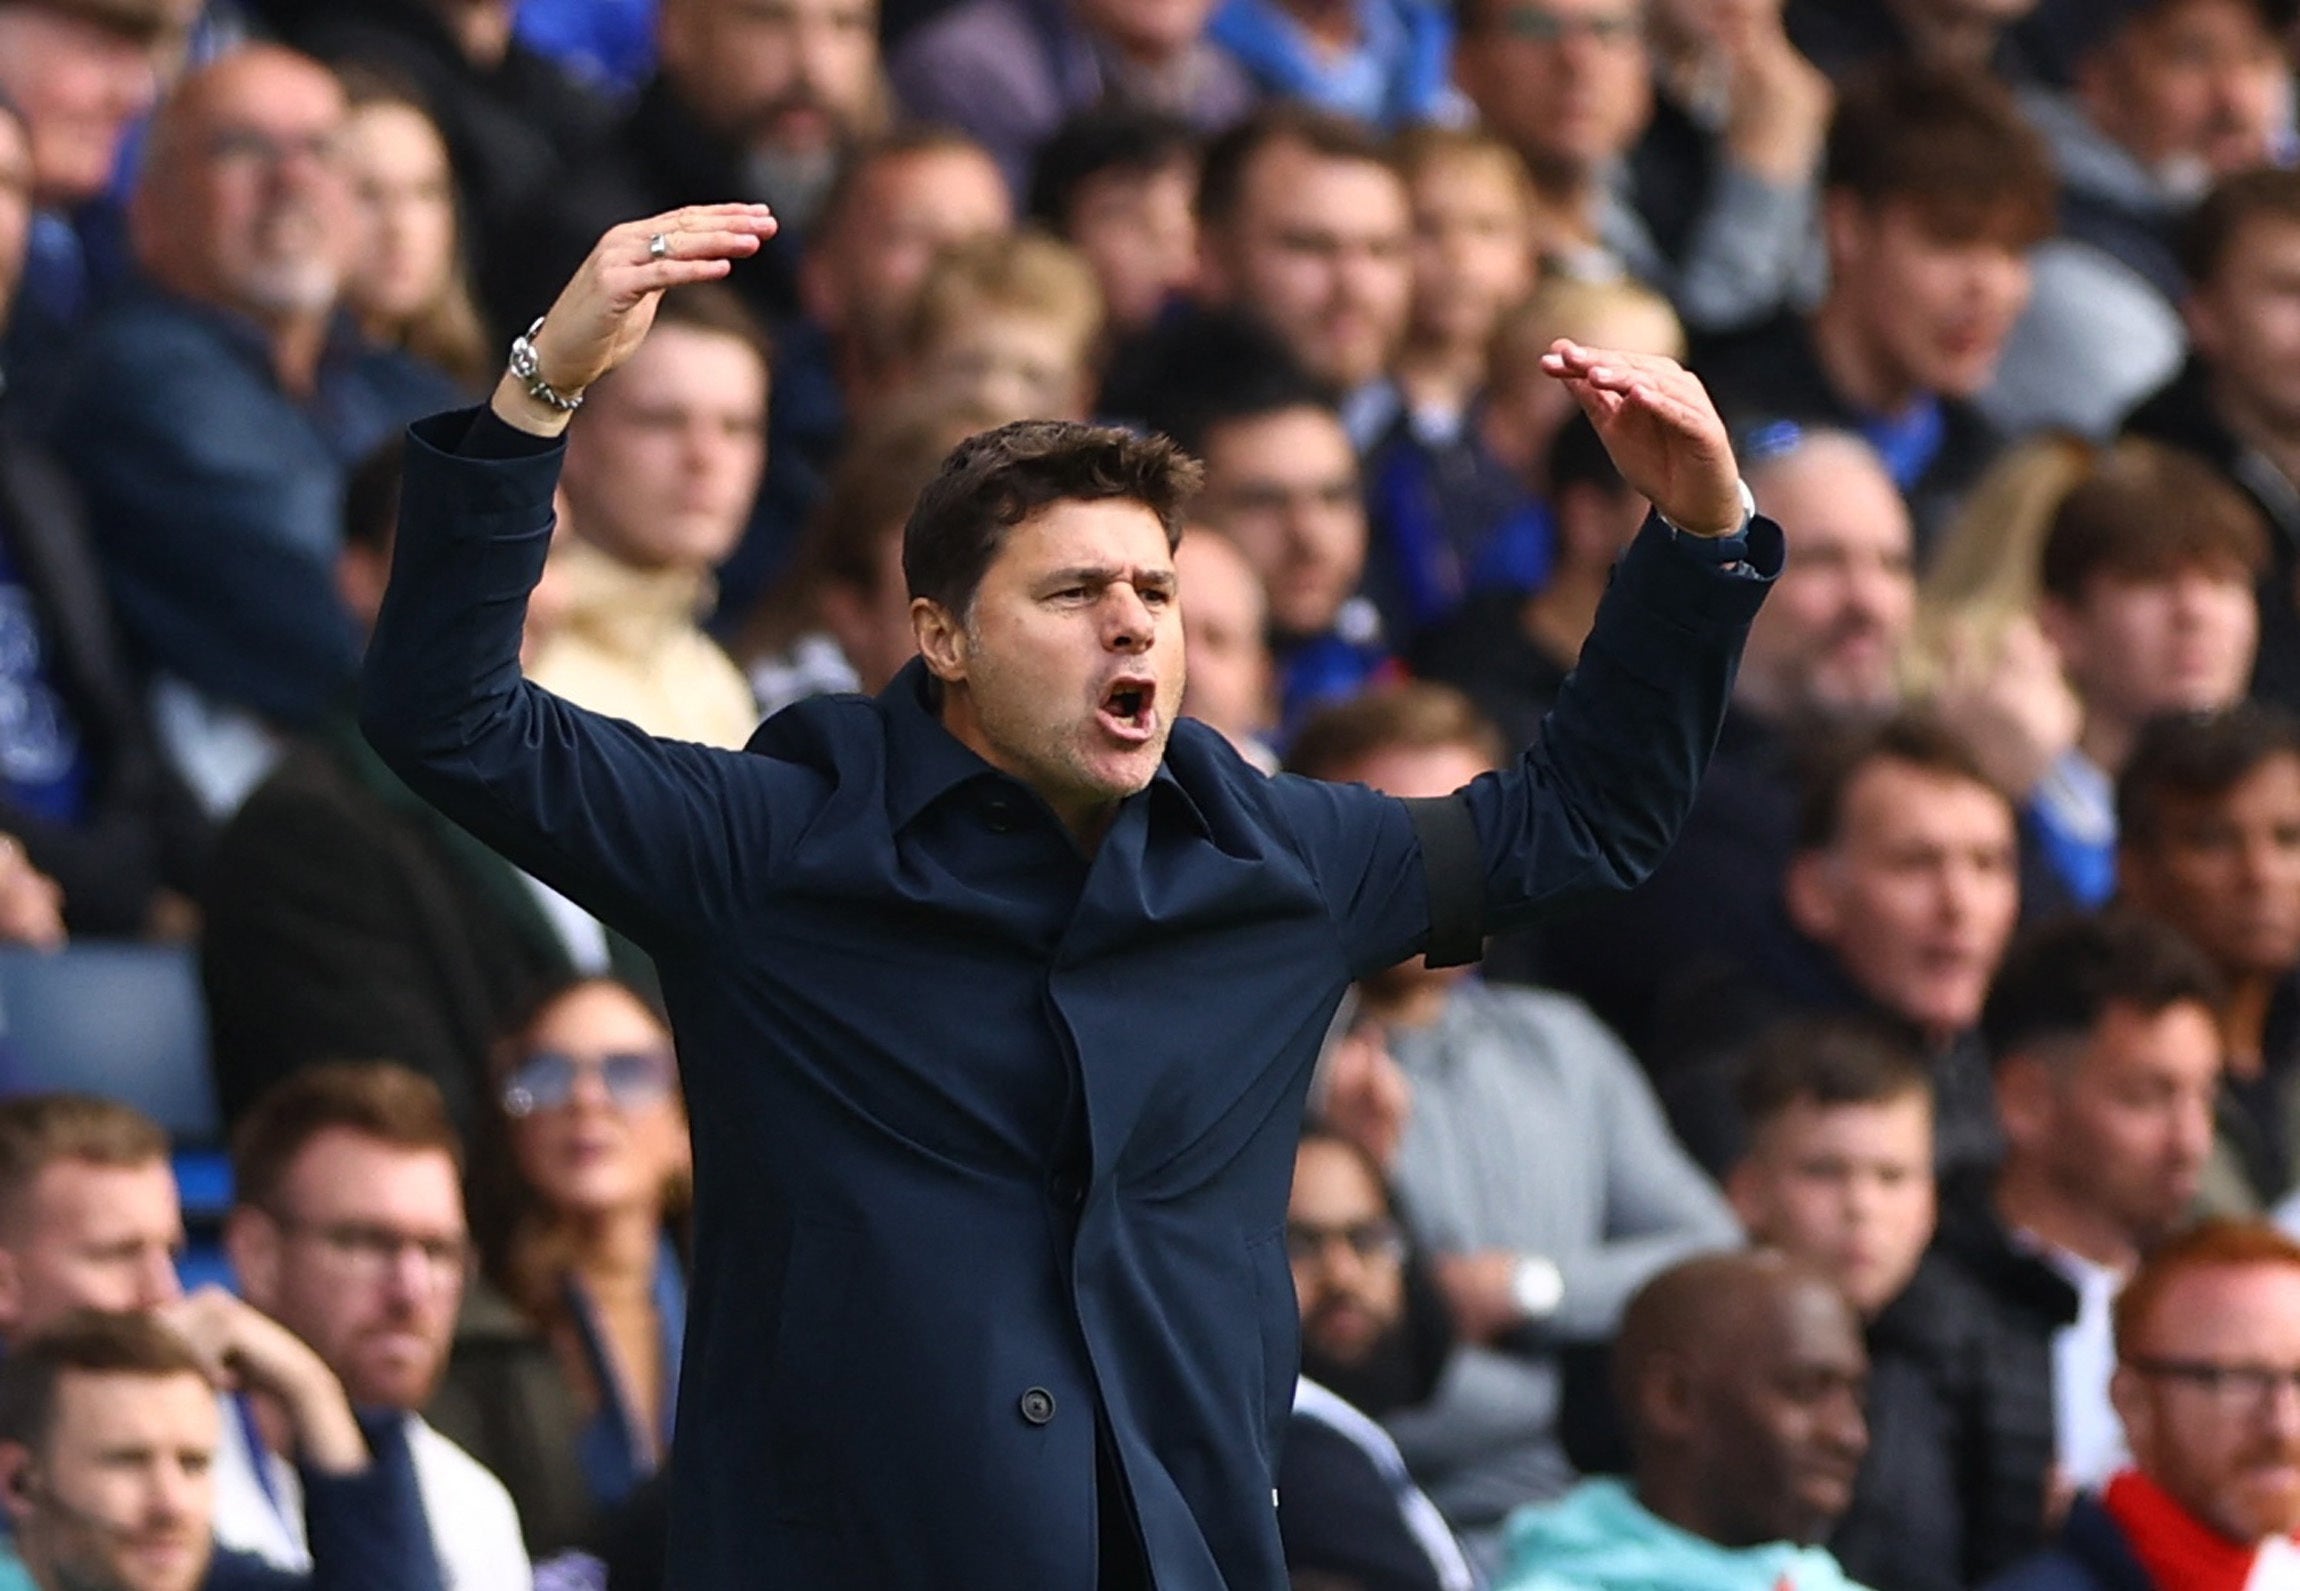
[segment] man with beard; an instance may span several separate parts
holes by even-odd
[[[1444,1381],[1429,1398],[1385,1417],[1415,1473],[1473,1547],[1486,1546],[1509,1508],[1560,1491],[1571,1476],[1558,1435],[1564,1350],[1610,1337],[1629,1294],[1661,1268],[1693,1252],[1736,1246],[1741,1234],[1723,1199],[1670,1135],[1636,1060],[1578,1003],[1545,991],[1502,989],[1418,959],[1361,981],[1362,1012],[1380,1025],[1414,1098],[1393,1170],[1405,1204],[1435,1254],[1435,1275],[1465,1340],[1494,1351]],[[1369,695],[1313,718],[1291,751],[1292,770],[1411,799],[1456,789],[1497,765],[1498,737],[1456,691],[1419,683]]]
[[[2110,1403],[2113,1301],[2143,1257],[2189,1219],[2212,1144],[2213,1110],[2222,1064],[2217,1018],[2221,987],[2204,958],[2177,934],[2147,919],[2113,915],[2046,924],[2016,944],[1989,995],[1982,1030],[1992,1057],[2006,1153],[1993,1178],[1971,1177],[1949,1191],[1939,1249],[1988,1296],[1992,1314],[2027,1317],[2029,1353],[2048,1344],[2057,1469],[2066,1484],[2097,1485],[2123,1462],[2124,1437]],[[2073,1320],[2050,1325],[2014,1300],[2042,1300],[2050,1289],[2009,1287],[2016,1254],[2056,1275],[2076,1300]]]
[[[209,1527],[215,1500],[214,1460],[222,1428],[212,1382],[228,1376],[238,1384],[281,1391],[297,1383],[309,1351],[274,1324],[221,1345],[195,1346],[148,1316],[81,1311],[15,1350],[0,1369],[0,1498],[13,1532],[0,1554],[0,1582],[51,1591],[440,1591],[444,1583],[424,1537],[405,1446],[386,1432],[364,1467],[314,1471],[307,1492],[316,1566],[307,1574],[286,1573],[216,1546]]]
[[[2053,1549],[1991,1583],[1989,1591],[2227,1591],[2288,1585],[2300,1570],[2300,1295],[2300,1246],[2265,1224],[2213,1220],[2162,1246],[2140,1265],[2116,1303],[2113,1395],[2133,1457],[2098,1492],[2077,1497]]]
[[[1508,1561],[1499,1591],[1629,1591],[1663,1585],[1723,1591],[1845,1591],[1853,1584],[1822,1543],[1849,1504],[1868,1439],[1862,1405],[1869,1366],[1855,1312],[1827,1279],[1777,1253],[1758,1250],[1686,1261],[1653,1280],[1630,1302],[1616,1348],[1616,1382],[1633,1454],[1631,1479],[1589,1479],[1557,1502],[1522,1509],[1508,1523]]]
[[[1434,1506],[1414,1485],[1393,1441],[1374,1422],[1394,1409],[1427,1399],[1451,1359],[1452,1338],[1441,1301],[1408,1262],[1408,1236],[1375,1162],[1361,1146],[1328,1128],[1312,1126],[1301,1137],[1287,1216],[1286,1242],[1302,1324],[1302,1369],[1278,1475],[1279,1521],[1288,1570],[1350,1576],[1352,1583],[1398,1591],[1467,1591],[1474,1581],[1460,1548]]]
[[[366,346],[337,309],[351,193],[336,151],[345,115],[343,90],[322,65],[267,45],[234,54],[188,76],[157,117],[129,221],[143,285],[93,322],[63,369],[49,417],[52,444],[86,495],[90,525],[124,632],[159,678],[154,704],[165,747],[211,810],[229,810],[270,764],[276,730],[313,726],[349,692],[357,657],[353,626],[333,584],[345,479],[352,465],[399,426],[454,396],[447,378],[399,353]]]
[[[1850,432],[1783,424],[1754,432],[1745,445],[1749,481],[1765,507],[1796,539],[1797,552],[1751,632],[1714,762],[1677,845],[1647,884],[1622,897],[1593,903],[1570,927],[1496,949],[1494,973],[1553,985],[1586,1000],[1659,1077],[1673,1059],[1661,1020],[1667,986],[1688,984],[1728,961],[1737,966],[1774,930],[1780,882],[1797,847],[1799,790],[1794,761],[1804,739],[1887,717],[1902,700],[1897,665],[1917,608],[1912,533],[1907,508],[1872,445]]]
[[[472,1252],[463,1211],[460,1145],[437,1087],[396,1064],[327,1063],[299,1070],[259,1098],[238,1124],[233,1145],[234,1207],[224,1235],[235,1275],[246,1300],[304,1340],[339,1378],[352,1401],[374,1419],[400,1414],[429,1539],[450,1586],[518,1591],[531,1581],[517,1513],[502,1481],[422,1419],[446,1363]],[[314,1557],[296,1468],[283,1456],[292,1445],[275,1403],[260,1397],[234,1400],[217,1458],[215,1531],[218,1541],[290,1570],[310,1570]]]

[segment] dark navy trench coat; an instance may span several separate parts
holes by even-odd
[[[1271,1489],[1297,1363],[1297,1318],[1281,1231],[1307,1081],[1329,1017],[1352,979],[1421,951],[1430,936],[1430,884],[1406,807],[1367,790],[1257,774],[1203,725],[1178,723],[1163,766],[1088,858],[1032,792],[963,749],[928,710],[917,663],[881,696],[806,701],[767,722],[744,754],[660,741],[526,684],[516,668],[523,603],[545,557],[559,450],[506,460],[459,456],[469,416],[443,416],[413,429],[393,582],[367,658],[363,721],[376,747],[412,785],[475,835],[654,952],[674,1020],[693,1131],[697,1194],[694,1279],[673,1476],[671,1583],[683,1591],[1088,1590],[1096,1574],[1096,1420],[1105,1420],[1160,1591],[1274,1591],[1285,1583]],[[1631,549],[1539,751],[1467,790],[1492,928],[1643,876],[1671,842],[1713,742],[1749,619],[1782,555],[1778,529],[1758,521],[1742,575],[1653,523]]]

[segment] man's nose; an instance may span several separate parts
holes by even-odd
[[[1106,642],[1113,650],[1128,651],[1140,650],[1148,646],[1155,634],[1155,617],[1139,593],[1129,583],[1115,582],[1109,587],[1104,604]]]

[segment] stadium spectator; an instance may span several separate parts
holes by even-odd
[[[250,0],[248,10],[271,25],[275,37],[346,72],[380,73],[416,96],[444,140],[475,226],[471,253],[484,281],[493,282],[539,242],[521,221],[565,187],[592,182],[598,172],[596,156],[616,122],[612,102],[518,38],[513,27],[516,0]],[[523,327],[540,305],[514,323]],[[523,307],[497,303],[499,312]]]
[[[1580,275],[1606,275],[1624,270],[1669,294],[1689,324],[1707,330],[1742,326],[1785,306],[1806,265],[1816,166],[1829,107],[1826,86],[1790,46],[1763,7],[1746,7],[1725,85],[1733,109],[1715,131],[1680,125],[1688,149],[1671,165],[1673,195],[1654,194],[1653,215],[1641,214],[1629,158],[1653,121],[1654,99],[1644,6],[1635,0],[1474,0],[1461,8],[1455,77],[1487,125],[1517,149],[1534,179],[1537,244],[1545,255]],[[1667,237],[1656,237],[1655,221],[1666,221]]]
[[[2164,712],[2216,712],[2242,701],[2253,670],[2258,616],[2252,588],[2267,559],[2265,527],[2248,500],[2195,455],[2132,438],[2110,453],[2061,501],[2041,554],[2039,620],[2084,713],[2076,742],[2054,759],[2030,795],[2024,823],[2069,894],[2086,907],[2104,904],[2116,885],[2115,783],[2145,722]]]
[[[1925,1056],[1935,1083],[1936,1155],[1942,1172],[1993,1161],[1998,1145],[1996,1110],[1977,1028],[1986,994],[2015,926],[2020,901],[2015,810],[1952,731],[1930,719],[1909,715],[1831,743],[1817,753],[1798,816],[1795,849],[1777,886],[1778,916],[1754,946],[1713,958],[1665,987],[1660,1039],[1649,1061],[1663,1073],[1662,1094],[1679,1135],[1702,1163],[1720,1174],[1740,1157],[1746,1140],[1732,1097],[1740,1046],[1776,1016],[1793,1012],[1866,1014],[1898,1031]]]
[[[28,196],[33,210],[28,254],[19,262],[24,276],[17,311],[0,343],[0,362],[19,389],[44,386],[72,331],[114,286],[125,263],[117,254],[117,206],[106,198],[131,127],[155,104],[163,87],[163,59],[186,22],[180,0],[120,0],[111,4],[76,4],[54,0],[8,0],[0,5],[0,96],[22,121],[30,141]]]
[[[849,148],[881,131],[885,114],[874,0],[797,0],[767,7],[740,0],[662,0],[656,15],[657,69],[630,108],[593,151],[579,181],[558,183],[532,207],[505,215],[484,284],[497,320],[520,327],[545,310],[568,274],[606,226],[637,216],[739,197],[773,205],[783,230],[728,281],[771,326],[799,310],[798,266]]]
[[[901,566],[902,533],[917,496],[958,441],[995,423],[983,409],[896,402],[869,420],[842,454],[789,570],[746,621],[733,647],[765,717],[804,697],[831,691],[879,692],[917,651],[909,616],[909,591]]]
[[[383,1053],[413,1068],[439,1088],[462,1135],[473,1134],[489,1106],[489,1044],[538,988],[581,969],[644,974],[644,955],[435,816],[378,761],[356,729],[347,700],[313,732],[300,738],[219,834],[203,897],[202,971],[218,1097],[225,1119],[237,1120],[277,1081],[314,1061]],[[337,584],[363,632],[374,621],[389,566],[399,502],[400,444],[395,440],[355,470],[348,489]],[[553,557],[528,606],[529,649],[564,609],[564,561],[555,542]]]
[[[465,260],[460,196],[445,141],[424,107],[408,94],[360,74],[346,78],[350,109],[344,132],[344,156],[350,178],[358,228],[344,285],[344,302],[365,336],[378,346],[398,348],[447,373],[473,393],[487,386],[498,369],[499,355],[479,316]]]
[[[683,1261],[667,1223],[682,1210],[689,1182],[687,1134],[668,1029],[654,1009],[626,984],[587,978],[546,994],[512,1030],[497,1067],[498,1107],[475,1142],[473,1212],[482,1278],[465,1308],[445,1379],[426,1415],[438,1428],[506,1482],[513,1495],[531,1552],[538,1560],[587,1541],[599,1518],[660,1466],[671,1438],[686,1302]]]
[[[2188,286],[2177,248],[2179,226],[2210,180],[2271,163],[2289,115],[2290,75],[2267,0],[2122,0],[2115,4],[2061,8],[2085,19],[2086,34],[2075,41],[2074,87],[2064,95],[2032,90],[2023,107],[2049,141],[2062,184],[2060,228],[2034,255],[2035,289],[1981,405],[2010,435],[2056,426],[2097,437],[2111,433],[2130,407],[2174,376],[2186,350],[2179,308]]]
[[[1499,590],[1521,595],[1543,583],[1550,553],[1547,526],[1520,477],[1484,443],[1478,423],[1497,328],[1532,287],[1531,188],[1522,164],[1511,147],[1486,134],[1423,127],[1400,139],[1397,152],[1413,208],[1412,299],[1404,340],[1393,364],[1399,413],[1367,462],[1374,539],[1367,584],[1391,634],[1406,643],[1480,591]]]
[[[1503,1351],[1491,1376],[1442,1384],[1430,1403],[1390,1415],[1390,1428],[1423,1484],[1458,1531],[1488,1541],[1512,1506],[1560,1492],[1571,1473],[1556,1442],[1560,1346],[1609,1337],[1631,1292],[1666,1265],[1690,1253],[1733,1245],[1740,1235],[1723,1199],[1672,1139],[1636,1061],[1582,1006],[1549,993],[1492,988],[1461,969],[1433,970],[1417,960],[1362,982],[1359,993],[1411,1087],[1413,1103],[1393,1171],[1465,1341]],[[1332,708],[1312,719],[1288,753],[1291,770],[1409,798],[1449,794],[1498,763],[1499,739],[1457,692],[1410,684]]]
[[[1911,626],[1914,593],[1908,516],[1871,447],[1844,432],[1773,428],[1746,445],[1745,473],[1763,505],[1798,537],[1799,559],[1782,576],[1754,624],[1716,755],[1673,852],[1638,891],[1579,912],[1570,932],[1541,932],[1527,956],[1498,962],[1496,970],[1524,976],[1519,960],[1530,959],[1534,975],[1586,1000],[1657,1073],[1667,1069],[1684,1039],[1665,1030],[1664,982],[1698,982],[1701,967],[1741,958],[1780,936],[1780,882],[1797,847],[1798,757],[1804,741],[1870,725],[1900,701],[1895,662]]]
[[[98,1587],[151,1591],[443,1591],[442,1577],[426,1541],[404,1440],[390,1421],[362,1429],[324,1368],[294,1336],[219,1292],[168,1326],[143,1315],[77,1312],[11,1353],[0,1369],[0,1497],[12,1529],[0,1557],[0,1575],[42,1591]],[[300,1453],[315,1566],[310,1574],[282,1574],[247,1556],[218,1549],[211,1531],[215,1486],[212,1464],[223,1425],[213,1384],[224,1378],[282,1399],[329,1406],[330,1419],[308,1431]]]
[[[1071,117],[1040,147],[1026,209],[1032,219],[1084,252],[1098,276],[1114,341],[1142,333],[1194,282],[1198,252],[1195,208],[1200,140],[1189,124],[1173,116],[1106,106]]]
[[[1359,466],[1340,415],[1324,391],[1292,365],[1281,347],[1260,352],[1260,330],[1209,319],[1187,329],[1201,344],[1186,365],[1229,372],[1219,389],[1184,382],[1190,411],[1152,420],[1205,462],[1205,485],[1192,507],[1197,520],[1229,538],[1246,556],[1266,590],[1272,656],[1277,670],[1281,742],[1319,705],[1352,696],[1393,669],[1374,605],[1355,594],[1364,565],[1367,532]]]
[[[2019,1246],[2063,1276],[2079,1300],[2076,1316],[2052,1337],[2057,1467],[2062,1480],[2084,1487],[2104,1481],[2124,1458],[2123,1434],[2110,1404],[2111,1306],[2141,1256],[2188,1221],[2212,1147],[2214,1102],[2222,1070],[2217,1019],[2220,986],[2208,962],[2178,934],[2143,917],[2073,918],[2041,927],[2016,944],[1990,994],[1982,1028],[1993,1057],[2005,1155],[1987,1195],[1994,1218]],[[1960,1191],[1969,1218],[1977,1186]]]
[[[2248,704],[2209,717],[2168,717],[2143,728],[2117,788],[2119,900],[2187,937],[2214,964],[2224,989],[2219,1046],[2226,1068],[2213,1163],[2206,1177],[2204,1204],[2217,1212],[2249,1213],[2268,1207],[2292,1189],[2300,1145],[2294,1134],[2295,1080],[2300,1074],[2300,824],[2300,730],[2279,710]]]
[[[722,614],[748,614],[793,553],[853,426],[885,402],[895,379],[920,288],[939,253],[971,239],[1006,232],[1013,226],[1013,209],[1003,181],[987,153],[969,138],[927,127],[894,133],[855,149],[821,209],[799,272],[804,314],[776,327],[774,391],[770,402],[767,473],[749,531],[734,558],[719,570]]]
[[[0,699],[11,705],[0,717],[0,940],[47,947],[67,936],[179,936],[189,930],[185,899],[197,886],[207,829],[188,793],[165,769],[104,590],[81,499],[50,454],[20,433],[12,405],[0,406],[0,630]],[[0,101],[0,332],[11,325],[30,224],[34,182],[30,142],[23,121]]]
[[[1455,22],[1447,7],[1420,0],[1374,0],[1370,3],[1335,6],[1312,0],[1225,0],[1213,13],[1208,36],[1242,64],[1260,90],[1272,97],[1302,101],[1384,128],[1460,117],[1461,97],[1451,78]]]
[[[2008,92],[1979,75],[1903,70],[1848,88],[1830,128],[1822,203],[1830,288],[1817,306],[1696,349],[1696,358],[1731,419],[1746,423],[1782,417],[1854,431],[1874,445],[1912,509],[1921,549],[1928,544],[1999,447],[1999,436],[1971,401],[1993,378],[2005,341],[2030,294],[2029,252],[2051,229],[2055,185],[2043,143],[2021,118]]]
[[[1259,576],[1235,543],[1220,533],[1201,526],[1185,536],[1174,552],[1188,669],[1182,712],[1219,729],[1248,760],[1274,773],[1278,764],[1268,739],[1275,722],[1274,669],[1267,641],[1267,601]]]
[[[1227,126],[1251,109],[1255,89],[1236,60],[1204,37],[1214,0],[1159,4],[1143,0],[1068,0],[1056,5],[1031,5],[1019,0],[961,0],[907,35],[889,63],[889,80],[910,118],[962,128],[994,153],[1018,197],[1027,191],[1033,159],[1041,146],[1069,115],[1109,101],[1174,114],[1206,134]]]
[[[1511,1518],[1501,1591],[1624,1591],[1660,1583],[1735,1591],[1844,1591],[1853,1584],[1823,1544],[1850,1502],[1868,1438],[1862,1405],[1869,1368],[1856,1315],[1827,1278],[1777,1254],[1743,1252],[1685,1260],[1646,1283],[1625,1310],[1616,1353],[1616,1378],[1633,1456],[1632,1477],[1587,1479],[1562,1499],[1522,1510]]]
[[[2300,1519],[2300,1494],[2290,1477],[2300,1458],[2300,1428],[2287,1395],[2300,1371],[2300,1247],[2267,1225],[2211,1221],[2164,1245],[2144,1260],[2116,1303],[2114,1397],[2134,1459],[2094,1493],[2077,1496],[2051,1550],[1989,1583],[1988,1591],[2097,1591],[2128,1586],[2158,1591],[2197,1591],[2214,1584],[2265,1584],[2285,1572]]]
[[[147,1312],[182,1297],[174,1258],[184,1243],[184,1230],[166,1136],[159,1127],[133,1108],[90,1095],[26,1095],[0,1103],[0,1342],[12,1347],[76,1309]]]
[[[399,1411],[432,1548],[450,1586],[522,1588],[531,1580],[517,1516],[501,1482],[420,1418],[445,1366],[471,1252],[463,1215],[461,1146],[434,1085],[391,1063],[332,1063],[304,1069],[262,1097],[234,1129],[233,1204],[225,1242],[242,1296],[311,1346],[370,1418]],[[259,1404],[254,1423],[227,1422],[218,1456],[215,1530],[219,1542],[293,1571],[313,1569],[297,1473],[283,1453],[287,1430]]]
[[[2182,260],[2191,288],[2182,310],[2192,353],[2179,373],[2126,418],[2124,431],[2192,449],[2214,464],[2257,503],[2272,529],[2270,566],[2260,583],[2260,652],[2253,693],[2300,711],[2300,558],[2293,539],[2300,530],[2300,386],[2294,377],[2300,337],[2289,325],[2287,284],[2300,266],[2300,171],[2264,170],[2235,175],[2218,185],[2198,207],[2183,232]]]
[[[351,234],[350,195],[340,156],[346,101],[334,76],[306,56],[256,45],[190,73],[156,119],[129,221],[144,285],[109,308],[77,340],[49,415],[53,443],[80,485],[120,618],[143,663],[160,673],[156,718],[167,749],[211,813],[229,812],[277,756],[277,732],[313,724],[349,690],[356,654],[351,623],[332,587],[341,494],[350,465],[407,420],[455,400],[454,387],[436,371],[360,339],[338,309]]]
[[[998,423],[1027,418],[1086,419],[1092,411],[1105,317],[1095,273],[1080,252],[1039,232],[1026,232],[971,240],[940,255],[922,282],[906,341],[902,383],[918,401],[930,406],[981,408]]]
[[[1441,1307],[1426,1293],[1409,1297],[1407,1235],[1377,1166],[1360,1145],[1314,1125],[1302,1134],[1287,1215],[1286,1244],[1303,1325],[1303,1367],[1278,1471],[1279,1523],[1287,1567],[1301,1584],[1320,1574],[1401,1591],[1469,1591],[1478,1581],[1440,1513],[1413,1482],[1397,1446],[1373,1418],[1425,1397],[1450,1360]]]
[[[1751,1143],[1726,1185],[1753,1243],[1781,1250],[1832,1277],[1863,1318],[1871,1369],[1866,1404],[1871,1439],[1851,1505],[1830,1537],[1831,1549],[1854,1578],[1881,1591],[1957,1591],[2016,1561],[2039,1544],[2043,1516],[2019,1520],[2017,1500],[2043,1497],[2052,1439],[2050,1401],[2019,1378],[2038,1369],[2016,1340],[2005,1353],[1983,1335],[1990,1313],[1953,1266],[1926,1253],[1937,1229],[1931,1086],[1921,1055],[1867,1022],[1823,1018],[1785,1021],[1753,1045],[1736,1091]]]
[[[1197,203],[1201,249],[1198,296],[1209,307],[1236,310],[1261,320],[1283,340],[1306,371],[1341,395],[1347,432],[1358,447],[1369,447],[1396,418],[1399,397],[1385,378],[1406,331],[1412,286],[1410,209],[1405,184],[1382,141],[1354,121],[1282,103],[1266,108],[1213,140],[1205,156]]]
[[[570,435],[562,486],[571,532],[564,552],[569,611],[533,659],[531,678],[574,702],[633,722],[651,734],[733,748],[744,746],[758,722],[756,704],[740,671],[699,625],[710,600],[712,569],[734,549],[749,515],[763,469],[770,369],[764,335],[740,299],[714,282],[665,295],[648,342],[627,365],[588,396],[584,424]]]
[[[1962,71],[1987,70],[2006,80],[2017,80],[2027,56],[2011,33],[2036,6],[2038,0],[1788,0],[1784,16],[1792,39],[1823,69],[1838,80],[1894,61]]]
[[[1496,590],[1474,596],[1451,618],[1423,636],[1408,656],[1417,675],[1460,688],[1496,726],[1508,747],[1531,746],[1540,723],[1578,657],[1618,559],[1651,508],[1623,479],[1586,419],[1576,417],[1549,450],[1546,495],[1555,546],[1552,566],[1540,587],[1528,595]]]

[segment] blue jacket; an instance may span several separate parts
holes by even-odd
[[[2151,1578],[2127,1541],[2120,1526],[2094,1494],[2086,1493],[2074,1499],[2055,1543],[1984,1584],[1981,1591],[2158,1591]]]
[[[448,378],[404,355],[364,345],[343,324],[322,361],[315,393],[301,401],[278,386],[262,334],[250,322],[146,288],[112,306],[85,329],[62,371],[49,417],[51,442],[86,495],[89,524],[123,628],[146,664],[165,669],[215,697],[284,724],[311,726],[340,704],[357,667],[355,631],[334,586],[346,478],[352,466],[411,419],[455,398]]]
[[[964,749],[927,707],[916,662],[878,698],[816,698],[775,716],[742,754],[666,742],[564,703],[519,677],[521,605],[545,558],[558,450],[496,460],[457,456],[470,420],[448,415],[414,428],[393,581],[367,657],[367,733],[410,784],[493,846],[655,953],[678,1035],[696,1158],[695,1265],[672,1483],[671,1585],[701,1588],[1090,1587],[1096,1574],[1096,1429],[1103,1428],[1160,1591],[1259,1591],[1284,1585],[1271,1478],[1295,1379],[1299,1337],[1282,1227],[1307,1082],[1329,1019],[1349,981],[1422,950],[1431,938],[1431,892],[1408,807],[1363,789],[1260,775],[1201,724],[1178,724],[1164,764],[1087,857],[1034,793]],[[1630,552],[1540,751],[1461,798],[1473,825],[1460,870],[1499,927],[1644,873],[1668,844],[1713,741],[1742,639],[1765,590],[1654,524]],[[1778,568],[1780,533],[1767,522],[1751,531],[1749,569]]]

